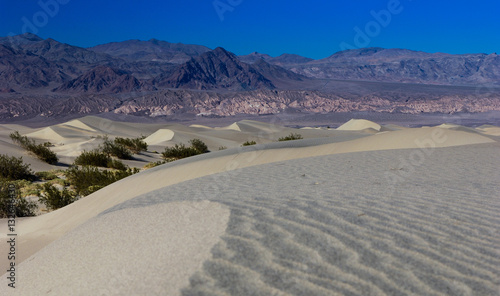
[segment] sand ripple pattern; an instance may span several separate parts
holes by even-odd
[[[182,295],[445,295],[499,295],[500,283],[500,170],[500,146],[497,143],[437,149],[420,165],[409,169],[401,164],[410,157],[412,150],[377,151],[325,156],[267,164],[209,176],[171,186],[128,201],[110,210],[148,205],[179,200],[199,200],[206,199],[224,204],[231,209],[230,220],[225,234],[212,250],[212,258],[204,263],[202,269],[192,275],[189,286],[182,289]],[[386,178],[386,173],[398,173],[404,175],[404,179],[391,190]]]

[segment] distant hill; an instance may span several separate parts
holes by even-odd
[[[147,41],[135,40],[131,40],[120,42],[115,42],[104,44],[89,48],[92,51],[101,53],[105,53],[111,56],[135,62],[140,61],[150,61],[179,64],[185,62],[190,59],[210,50],[209,48],[199,45],[193,45],[178,43],[171,43],[155,39],[151,39]]]
[[[314,59],[309,58],[294,54],[289,54],[285,53],[277,57],[272,58],[268,61],[269,63],[282,66],[291,65],[303,64],[314,61]]]
[[[360,80],[390,82],[414,83],[445,85],[464,85],[493,84],[500,85],[500,57],[496,54],[473,54],[455,55],[440,53],[429,53],[400,49],[364,48],[339,52],[324,59],[309,62],[305,64],[286,67],[290,70],[310,77],[319,78],[350,80]]]
[[[259,53],[257,52],[250,53],[252,54],[238,56],[238,59],[243,62],[251,64],[254,63],[259,60],[263,60],[267,61],[273,58],[270,55],[266,54]]]
[[[269,55],[256,52],[247,55],[237,56],[241,61],[252,64],[258,61],[263,60],[270,64],[282,66],[289,65],[287,66],[293,65],[302,64],[314,61],[313,59],[294,54],[289,54],[285,53],[277,57],[273,57]]]

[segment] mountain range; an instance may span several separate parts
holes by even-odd
[[[465,96],[459,91],[461,87],[476,88],[472,95],[479,96],[486,92],[489,98],[499,98],[500,76],[500,57],[495,53],[454,55],[442,53],[428,53],[403,49],[364,48],[337,52],[326,58],[316,60],[293,54],[284,54],[277,57],[255,52],[248,55],[238,56],[220,47],[213,49],[204,46],[169,42],[152,39],[147,41],[133,40],[104,44],[88,48],[84,48],[62,43],[52,39],[43,39],[33,34],[26,34],[0,38],[0,101],[4,109],[0,109],[0,118],[7,118],[15,116],[9,109],[15,108],[4,102],[18,98],[43,100],[80,96],[80,103],[100,95],[124,97],[153,96],[158,92],[164,93],[168,90],[182,89],[190,91],[241,92],[291,91],[298,94],[305,90],[325,93],[326,97],[334,96],[355,99],[360,90],[352,87],[352,82],[364,89],[357,99],[362,99],[369,95],[383,99],[393,99],[394,95],[383,97],[388,83],[393,83],[399,91],[398,97],[406,97],[410,101],[416,99],[428,85],[443,86],[439,91],[451,96]],[[302,94],[300,100],[308,99]],[[470,97],[472,92],[465,92]]]

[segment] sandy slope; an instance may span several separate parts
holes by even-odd
[[[17,229],[19,236],[19,262],[33,255],[19,266],[21,295],[35,295],[43,291],[58,295],[77,290],[85,294],[121,295],[125,288],[147,294],[165,294],[170,273],[183,274],[174,280],[171,296],[182,287],[187,295],[224,294],[253,295],[407,295],[486,295],[498,288],[500,260],[495,250],[500,241],[496,227],[498,221],[500,147],[495,140],[470,131],[436,127],[381,132],[370,136],[337,131],[332,138],[267,144],[212,153],[164,165],[127,178],[55,212],[20,221]],[[243,122],[221,131],[276,134],[289,132],[252,122]],[[203,254],[186,263],[174,265],[170,254],[193,255]],[[151,265],[156,271],[146,286],[137,279],[148,273]],[[204,127],[178,128],[178,133],[189,133],[191,129],[208,132],[217,130]],[[167,227],[175,221],[197,219],[173,228]],[[139,254],[142,261],[129,265],[130,259]],[[195,205],[202,200],[211,201],[200,208]],[[117,133],[125,132],[126,126],[120,124]],[[106,255],[95,257],[96,249]],[[83,122],[93,129],[96,123]],[[9,291],[3,284],[0,293]],[[202,232],[208,236],[198,241]],[[7,229],[3,220],[0,229]],[[6,253],[4,244],[0,251]]]
[[[337,128],[337,130],[362,130],[371,129],[376,131],[380,131],[382,127],[378,124],[374,122],[362,119],[351,119],[351,120],[342,125]]]
[[[149,151],[162,152],[165,147],[180,144],[188,145],[189,141],[195,138],[200,139],[206,143],[211,151],[218,151],[221,147],[228,148],[240,147],[245,141],[255,141],[259,144],[274,142],[280,138],[298,130],[270,124],[247,120],[240,121],[225,127],[215,128],[197,125],[187,126],[179,124],[147,124],[119,122],[92,116],[82,118],[44,128],[34,129],[27,128],[17,125],[0,125],[0,148],[6,154],[19,156],[24,155],[27,162],[31,164],[35,171],[48,170],[58,167],[45,165],[11,143],[9,136],[10,132],[17,130],[22,134],[34,139],[38,142],[49,142],[54,145],[51,149],[59,155],[62,168],[73,163],[74,159],[84,151],[98,148],[103,141],[102,137],[107,136],[111,139],[118,137],[137,137],[146,136],[145,140],[149,147]],[[368,135],[361,132],[350,132],[330,130],[300,130],[301,135],[305,138],[332,137],[343,136],[347,134],[357,137]],[[138,154],[135,161],[128,161],[127,164],[139,168],[152,161],[160,160],[160,154]]]

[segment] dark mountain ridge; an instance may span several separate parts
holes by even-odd
[[[400,49],[369,48],[341,51],[319,61],[287,53],[277,57],[256,53],[240,57],[220,47],[213,50],[203,46],[174,44],[154,39],[147,41],[132,40],[86,48],[77,47],[50,39],[43,39],[31,33],[9,37],[0,37],[0,119],[31,117],[42,114],[46,116],[61,116],[70,111],[85,114],[109,112],[154,116],[182,113],[228,116],[240,113],[261,114],[279,113],[290,109],[308,112],[338,112],[361,111],[410,113],[429,112],[482,112],[500,109],[500,57],[496,54],[474,54],[456,55],[441,53],[429,53]]]
[[[268,89],[272,89],[276,88],[272,81],[276,72],[282,74],[280,78],[284,78],[295,79],[298,75],[282,68],[274,72],[268,71],[275,66],[264,67],[258,67],[242,62],[233,54],[219,47],[212,51],[204,53],[197,57],[193,58],[184,64],[180,66],[170,75],[161,77],[155,80],[155,85],[162,87],[178,88],[197,89],[203,90],[214,89],[248,90],[264,88]],[[287,77],[283,72],[290,73]]]
[[[179,64],[188,61],[190,58],[198,56],[205,52],[210,51],[210,49],[204,46],[178,43],[171,43],[155,39],[151,39],[147,41],[135,40],[129,40],[121,42],[114,42],[95,46],[87,49],[95,52],[104,53],[114,57],[121,58],[130,61],[152,61]]]

